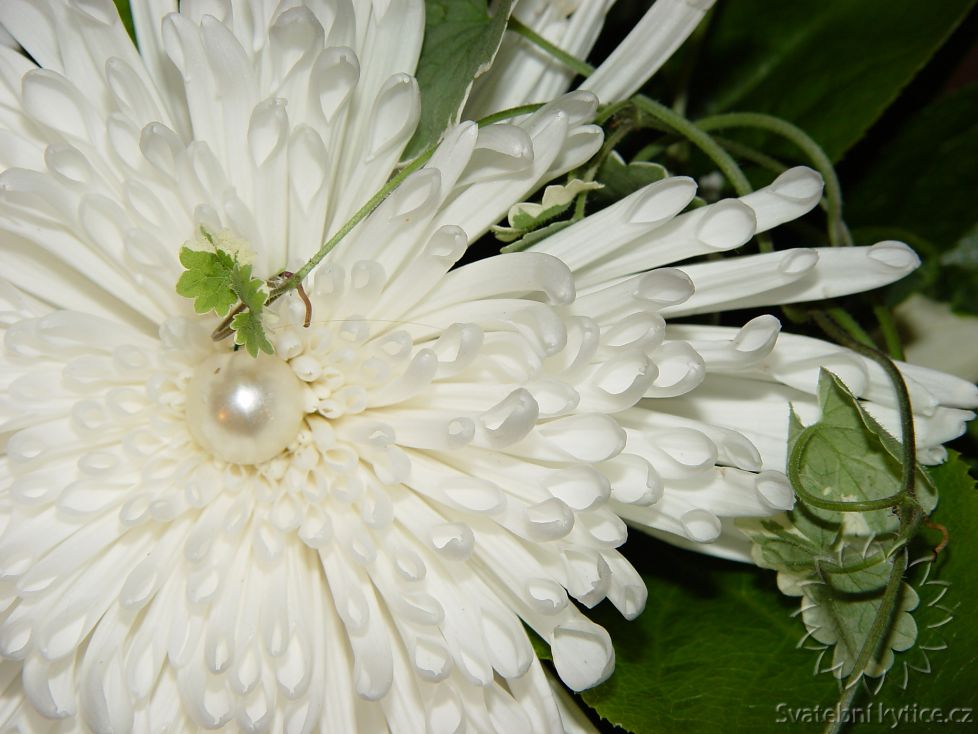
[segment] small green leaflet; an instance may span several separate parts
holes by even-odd
[[[740,526],[753,539],[753,556],[758,565],[778,571],[778,586],[786,595],[801,597],[801,615],[810,637],[831,650],[831,660],[819,662],[819,670],[831,670],[837,678],[850,677],[877,615],[897,551],[899,519],[889,508],[864,512],[839,512],[806,506],[800,498],[794,510],[775,520],[751,521]],[[899,493],[901,484],[900,444],[869,415],[840,379],[823,369],[818,388],[821,419],[806,428],[793,415],[790,427],[789,462],[796,467],[801,490],[825,500],[847,502],[883,499]],[[917,637],[917,627],[910,612],[918,606],[919,596],[907,583],[900,584],[894,616],[877,652],[860,672],[871,677],[883,676],[894,663],[894,652],[911,649]],[[936,506],[936,491],[928,476],[919,471],[916,484],[917,497],[926,513]]]
[[[179,295],[194,299],[194,310],[199,314],[214,313],[222,317],[227,316],[234,304],[239,304],[240,313],[234,315],[230,327],[235,333],[235,343],[245,348],[255,358],[261,350],[270,354],[275,352],[263,329],[261,317],[268,294],[266,284],[261,279],[252,277],[252,265],[240,263],[237,258],[217,247],[212,251],[193,250],[185,246],[180,250],[179,259],[185,270],[178,279],[176,290]],[[202,230],[201,234],[204,241],[213,243],[214,239],[210,234]]]
[[[269,354],[274,353],[274,348],[265,334],[261,320],[261,311],[246,310],[234,316],[230,326],[234,332],[235,344],[245,347],[249,354],[253,357],[257,357],[260,350]]]
[[[251,264],[236,267],[232,273],[231,284],[234,291],[247,310],[234,316],[230,326],[235,333],[235,343],[246,348],[252,357],[257,357],[260,350],[269,354],[274,353],[274,349],[264,332],[261,317],[268,294],[264,282],[259,279],[251,277]]]
[[[220,316],[226,316],[230,309],[239,299],[232,286],[232,274],[237,268],[237,263],[229,254],[221,250],[212,252],[192,250],[185,246],[180,249],[179,259],[185,270],[178,279],[176,290],[179,295],[194,299],[194,309],[199,314],[214,312]]]

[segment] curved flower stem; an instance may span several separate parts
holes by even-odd
[[[710,158],[730,182],[739,197],[753,192],[753,188],[736,162],[706,131],[674,110],[643,95],[635,95],[629,101],[612,104],[595,118],[601,124],[630,103],[653,119],[679,134],[698,148]],[[515,18],[509,20],[509,28],[522,36],[580,75],[586,77],[593,73],[594,67],[548,41]],[[766,234],[757,235],[760,250],[766,252],[773,251],[773,245]]]
[[[580,76],[589,77],[594,71],[594,67],[548,41],[514,17],[510,17],[508,24],[509,29],[525,38],[545,51]]]
[[[753,191],[752,186],[735,160],[721,145],[699,126],[671,109],[643,95],[636,95],[631,99],[638,109],[675,131],[707,155],[731,184],[737,196],[745,196]],[[773,252],[773,244],[768,234],[759,232],[756,236],[760,252]]]
[[[906,492],[902,489],[894,495],[871,500],[838,501],[823,499],[811,494],[804,488],[801,473],[801,468],[802,459],[794,459],[788,462],[787,473],[790,481],[796,493],[805,504],[820,509],[837,512],[867,512],[886,509],[902,505],[906,500]],[[795,448],[792,452],[792,457],[801,456],[803,448],[820,433],[819,426],[810,426],[800,434],[795,444]]]
[[[848,337],[871,349],[877,349],[876,345],[870,336],[852,316],[848,311],[841,307],[833,307],[827,310],[828,315],[845,331]]]
[[[897,599],[904,574],[908,565],[908,553],[906,548],[893,559],[891,571],[876,615],[873,620],[869,633],[856,661],[852,673],[844,684],[844,694],[837,704],[841,713],[826,727],[825,734],[839,734],[849,717],[845,715],[851,708],[860,689],[858,684],[862,679],[866,667],[881,645],[892,623],[897,606]]]
[[[639,109],[655,119],[660,121],[683,136],[710,158],[730,182],[739,197],[751,193],[753,189],[743,172],[731,155],[724,150],[711,136],[696,124],[665,106],[643,95],[637,95],[631,99]]]
[[[872,308],[879,324],[885,345],[891,358],[897,360],[904,360],[904,354],[901,342],[893,316],[889,308],[882,304],[878,304]]]
[[[816,558],[816,565],[820,571],[833,575],[845,575],[855,573],[872,567],[886,560],[887,556],[881,553],[874,553],[859,562],[844,566],[830,561],[820,561]]]
[[[788,121],[773,116],[760,113],[725,113],[702,118],[695,123],[705,131],[735,127],[747,127],[761,129],[778,135],[790,141],[802,150],[823,177],[828,204],[829,244],[850,246],[854,243],[842,218],[842,200],[841,187],[831,161],[820,146],[805,132]]]
[[[739,142],[724,137],[714,136],[714,140],[729,152],[737,157],[755,164],[777,175],[786,171],[790,166],[768,155],[757,149]]]
[[[289,278],[272,290],[267,303],[272,302],[297,286],[359,223],[373,212],[406,178],[419,169],[430,159],[437,147],[437,143],[432,145],[395,175],[348,220],[333,236],[326,241],[317,253]]]
[[[376,193],[330,238],[324,243],[320,250],[297,271],[274,288],[270,293],[267,303],[273,302],[289,291],[297,287],[322,260],[364,219],[368,216],[413,173],[420,169],[431,158],[439,144],[435,142],[394,176]],[[480,127],[534,112],[544,105],[530,104],[504,110],[488,116],[476,122]],[[229,331],[222,334],[221,339],[228,335]]]

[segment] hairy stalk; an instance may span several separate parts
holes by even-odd
[[[276,300],[287,292],[297,287],[322,260],[364,219],[368,216],[413,173],[421,168],[431,158],[437,147],[437,143],[431,146],[394,176],[345,223],[302,267],[270,293],[268,304]]]
[[[881,303],[874,306],[873,310],[879,324],[884,343],[891,359],[898,360],[904,360],[904,355],[903,348],[891,310]]]
[[[868,333],[862,327],[850,313],[841,307],[834,307],[827,310],[827,314],[832,318],[837,325],[843,329],[849,340],[854,341],[869,349],[876,350],[876,345]]]

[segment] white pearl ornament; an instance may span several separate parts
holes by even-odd
[[[190,433],[198,444],[216,458],[234,464],[258,464],[274,457],[286,449],[296,437],[304,418],[302,385],[289,365],[282,359],[262,354],[256,359],[242,351],[214,355],[197,367],[187,386],[186,399],[186,416]]]

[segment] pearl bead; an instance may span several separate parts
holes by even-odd
[[[262,354],[256,360],[242,350],[212,356],[197,367],[187,386],[186,399],[186,415],[190,433],[198,444],[216,458],[233,464],[258,464],[274,457],[286,449],[295,438],[303,422],[304,406],[302,385],[289,365],[279,358]]]

